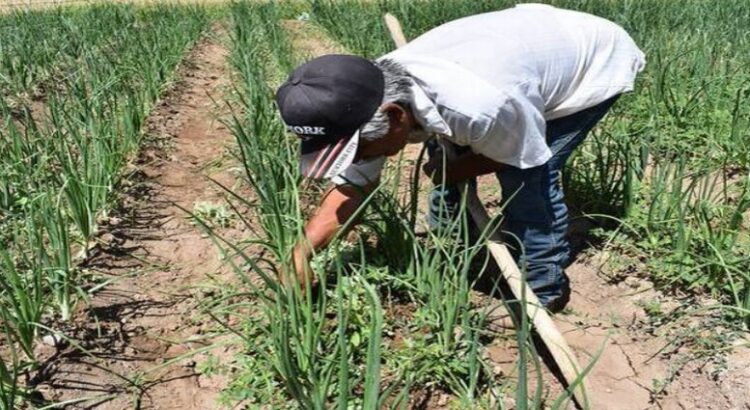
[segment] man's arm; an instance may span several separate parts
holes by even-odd
[[[376,184],[362,187],[347,185],[336,186],[328,190],[324,195],[320,205],[308,222],[305,228],[305,238],[296,245],[293,251],[293,258],[294,268],[301,286],[305,285],[305,276],[309,279],[310,283],[316,283],[317,279],[309,266],[309,261],[313,253],[327,246],[343,226],[356,211],[363,202],[367,194],[375,188]]]
[[[470,151],[451,161],[446,160],[446,169],[443,171],[443,160],[442,156],[436,156],[426,163],[423,167],[424,172],[431,177],[432,181],[437,184],[445,183],[447,185],[452,185],[480,175],[497,172],[507,169],[508,165],[496,162],[482,155]]]

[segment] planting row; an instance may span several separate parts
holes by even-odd
[[[324,282],[316,292],[279,282],[287,274],[292,247],[301,234],[305,208],[317,199],[308,197],[297,169],[297,141],[285,133],[273,101],[273,90],[298,61],[278,19],[302,19],[319,25],[353,53],[375,58],[393,49],[392,42],[381,22],[384,12],[396,13],[410,38],[453,18],[513,6],[511,1],[414,2],[395,0],[373,2],[316,0],[306,4],[234,5],[233,10],[233,61],[238,74],[239,104],[233,123],[248,183],[256,190],[257,202],[229,192],[234,210],[256,207],[263,234],[243,244],[222,242],[226,250],[240,259],[235,268],[246,281],[227,301],[256,297],[260,304],[217,305],[222,314],[239,315],[244,326],[235,330],[246,342],[247,354],[240,357],[240,370],[226,397],[230,400],[253,399],[256,403],[314,408],[358,406],[373,408],[404,406],[423,389],[437,388],[452,393],[461,407],[500,408],[504,397],[515,395],[517,408],[538,406],[542,396],[527,398],[529,367],[538,366],[524,326],[516,335],[520,353],[514,378],[498,378],[484,358],[485,343],[497,336],[485,331],[486,309],[479,308],[468,295],[487,258],[476,246],[456,246],[456,237],[433,231],[425,238],[415,237],[416,198],[396,195],[401,173],[386,170],[385,183],[368,198],[357,241],[338,241],[313,263]],[[619,23],[642,45],[650,61],[633,94],[622,98],[600,128],[596,129],[569,164],[565,184],[576,211],[605,229],[602,234],[626,262],[623,270],[637,269],[665,286],[711,292],[720,300],[714,307],[738,323],[748,320],[750,309],[750,242],[746,217],[750,208],[748,74],[741,69],[749,64],[748,36],[741,28],[750,16],[739,4],[711,4],[700,0],[678,5],[651,0],[622,3],[553,1],[554,5],[594,13]],[[565,395],[546,404],[563,405]],[[466,233],[459,219],[454,231]],[[693,30],[698,22],[710,31]],[[254,277],[264,279],[259,288]],[[540,384],[534,392],[545,394]]]
[[[97,220],[106,214],[124,166],[138,148],[146,115],[169,83],[175,68],[209,24],[210,15],[201,7],[160,6],[140,8],[124,5],[104,5],[91,8],[22,13],[3,17],[0,42],[3,46],[2,89],[4,94],[0,108],[0,288],[0,319],[3,323],[2,358],[8,362],[0,366],[1,408],[13,408],[13,392],[19,376],[35,366],[34,344],[43,329],[58,320],[69,320],[77,300],[88,295],[84,285],[93,285],[77,267],[77,262],[86,257],[97,231]],[[32,106],[22,94],[33,89],[41,90]]]
[[[521,350],[517,379],[499,378],[484,355],[484,346],[497,336],[485,328],[488,309],[471,300],[471,289],[488,258],[480,246],[458,246],[459,241],[470,244],[465,218],[455,221],[455,226],[420,239],[415,234],[415,196],[402,198],[398,194],[400,172],[389,172],[382,187],[370,195],[358,212],[365,223],[357,230],[357,240],[339,238],[312,262],[322,281],[314,290],[308,282],[298,287],[290,265],[292,248],[301,236],[306,209],[320,199],[309,196],[310,183],[304,183],[297,168],[298,140],[286,132],[274,104],[274,89],[301,58],[292,49],[279,19],[305,11],[297,4],[237,4],[232,7],[234,65],[239,99],[232,125],[238,144],[238,155],[257,198],[249,199],[227,188],[231,206],[250,231],[260,231],[258,236],[241,243],[226,241],[212,231],[243,283],[224,296],[215,308],[215,317],[234,316],[241,325],[231,330],[243,339],[246,351],[238,360],[239,372],[224,396],[226,401],[243,400],[276,408],[405,408],[415,396],[435,388],[449,392],[462,408],[502,408],[504,398],[515,396],[520,409],[540,403],[544,389],[537,383],[537,396],[529,400],[527,372],[539,363],[532,360],[528,325],[514,335]],[[247,208],[253,209],[258,221],[244,220]]]
[[[54,88],[58,82],[74,74],[80,68],[79,62],[87,54],[98,48],[108,49],[110,55],[116,54],[118,41],[139,26],[135,21],[137,16],[133,9],[115,8],[103,5],[84,8],[60,8],[43,12],[27,12],[15,11],[0,18],[0,90],[0,94],[15,104],[13,97],[21,97],[42,98],[46,88]]]

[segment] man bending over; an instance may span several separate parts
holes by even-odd
[[[277,104],[287,128],[301,138],[301,173],[308,178],[329,178],[334,183],[305,227],[306,238],[294,249],[294,264],[299,281],[314,280],[307,264],[313,252],[327,245],[377,183],[386,158],[398,154],[407,143],[427,142],[431,158],[424,168],[436,184],[431,194],[428,221],[432,227],[438,226],[457,209],[461,199],[456,184],[475,181],[478,175],[495,173],[505,197],[515,193],[504,206],[504,229],[520,240],[520,246],[512,246],[516,260],[526,266],[528,283],[544,305],[553,312],[562,309],[569,298],[570,286],[564,270],[570,262],[570,250],[566,235],[568,215],[561,184],[561,172],[566,160],[622,93],[632,90],[636,75],[645,65],[644,55],[624,29],[604,18],[545,5],[527,4],[504,10],[458,19],[431,30],[401,48],[374,61],[348,55],[326,55],[299,66],[277,92]],[[442,167],[443,160],[437,153],[437,144],[431,135],[455,145],[460,155]]]

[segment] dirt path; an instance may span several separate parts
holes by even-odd
[[[214,245],[187,217],[181,207],[191,211],[202,204],[210,208],[222,202],[220,190],[207,177],[212,177],[229,186],[235,184],[225,149],[234,139],[220,121],[222,94],[228,82],[227,54],[222,35],[200,41],[180,70],[176,86],[158,106],[147,122],[148,144],[133,166],[134,181],[122,197],[120,210],[106,221],[98,253],[87,262],[86,268],[113,281],[94,296],[76,319],[74,328],[67,331],[88,353],[68,347],[52,356],[39,376],[39,389],[47,399],[58,401],[97,396],[107,397],[76,405],[85,408],[108,409],[208,409],[217,407],[215,400],[225,381],[220,377],[205,377],[196,368],[201,359],[189,355],[191,351],[205,348],[215,342],[210,332],[214,324],[199,313],[201,304],[211,292],[211,287],[230,282],[232,275],[224,270]],[[211,353],[220,356],[228,354],[223,347],[215,347]],[[221,232],[232,237],[241,233],[225,227]]]
[[[717,351],[717,361],[694,360],[683,363],[701,343],[709,341],[722,330],[711,327],[697,317],[685,316],[678,320],[679,329],[660,329],[649,310],[660,309],[667,320],[669,315],[680,316],[679,310],[685,308],[671,297],[654,290],[654,285],[644,278],[634,277],[615,283],[606,282],[600,268],[601,252],[597,256],[580,258],[568,270],[574,291],[569,308],[570,314],[558,315],[556,322],[580,358],[585,361],[602,348],[601,355],[594,367],[589,382],[594,408],[628,410],[656,408],[669,409],[750,409],[750,352],[746,346],[738,346],[721,361]],[[705,345],[706,349],[731,348],[720,344]],[[680,334],[680,330],[694,330],[695,334]],[[741,339],[734,342],[745,343]]]
[[[582,257],[567,269],[573,288],[573,295],[565,313],[556,315],[554,319],[583,366],[597,358],[587,380],[591,409],[620,410],[668,409],[750,409],[750,350],[745,346],[737,346],[724,357],[725,361],[696,360],[682,361],[690,357],[689,345],[702,342],[689,336],[683,341],[677,331],[670,331],[653,322],[646,310],[649,303],[659,299],[668,316],[670,310],[677,315],[678,305],[675,301],[655,290],[647,280],[635,278],[617,283],[610,283],[604,280],[597,257]],[[512,341],[499,339],[487,349],[491,359],[502,368],[504,373],[514,377],[517,348]],[[548,405],[563,391],[546,368],[543,373]],[[707,335],[715,331],[691,316],[682,317],[684,329],[692,325],[699,334]],[[673,342],[685,347],[673,349]],[[716,346],[731,349],[732,345]]]

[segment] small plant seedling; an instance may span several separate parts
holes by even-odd
[[[194,216],[190,218],[199,218],[207,224],[213,227],[220,227],[225,228],[230,227],[235,217],[235,214],[231,213],[224,204],[204,201],[194,203],[193,212]]]

